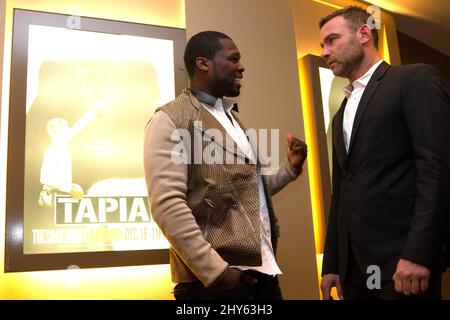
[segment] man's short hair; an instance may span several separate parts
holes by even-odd
[[[369,24],[368,21],[371,16],[367,11],[360,7],[356,6],[347,6],[332,13],[327,16],[322,18],[319,22],[320,29],[329,21],[334,18],[338,16],[342,16],[348,23],[351,29],[356,32],[361,26],[365,24]],[[378,32],[376,28],[371,28],[372,38],[377,49],[378,47]]]
[[[223,33],[215,31],[205,31],[197,34],[191,37],[187,44],[184,55],[184,62],[188,73],[190,78],[192,78],[195,72],[196,66],[196,57],[202,57],[208,59],[213,59],[217,51],[221,49],[222,46],[219,40],[222,39],[232,39]]]

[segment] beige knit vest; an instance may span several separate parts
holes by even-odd
[[[201,230],[204,237],[225,261],[231,265],[238,265],[257,266],[261,265],[260,211],[257,173],[256,164],[245,163],[201,164],[189,163],[188,168],[188,178],[187,203]],[[171,102],[156,110],[156,112],[163,111],[169,116],[177,129],[183,129],[189,131],[191,139],[191,146],[194,142],[194,123],[202,106],[189,90],[185,89],[181,95]],[[170,260],[173,282],[194,282],[196,278],[175,251],[170,249]],[[270,196],[264,183],[265,194],[271,223],[273,249],[276,249],[278,234],[278,227],[274,213]],[[201,151],[210,143],[202,140]],[[191,153],[195,149],[191,148]]]

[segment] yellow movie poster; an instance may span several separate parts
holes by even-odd
[[[147,194],[143,170],[143,142],[145,126],[155,108],[173,99],[175,94],[173,41],[161,39],[93,32],[46,26],[31,25],[29,31],[27,73],[24,196],[24,254],[165,249],[170,246],[153,220],[147,200]]]

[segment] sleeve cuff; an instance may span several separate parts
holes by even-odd
[[[289,173],[292,177],[292,178],[297,179],[303,171],[302,167],[301,167],[298,169],[291,165],[288,159],[286,158],[284,161],[287,169]]]

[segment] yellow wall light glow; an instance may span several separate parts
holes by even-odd
[[[321,280],[321,267],[322,263],[325,228],[324,223],[324,208],[323,195],[321,183],[321,177],[317,138],[316,133],[316,122],[314,117],[314,113],[312,109],[312,90],[311,85],[307,81],[307,75],[306,66],[303,59],[299,59],[298,64],[303,117],[305,132],[305,138],[309,150],[307,159],[311,198],[312,216],[313,222],[314,236],[318,279],[319,285]]]
[[[343,7],[326,1],[317,0],[313,0],[313,1],[318,3],[321,4],[332,7],[336,9],[340,9]]]
[[[386,30],[386,26],[383,26],[382,29],[382,48],[381,52],[383,59],[384,60],[388,63],[390,64],[391,62],[390,54],[389,50],[387,34]]]
[[[408,9],[407,6],[403,5],[402,3],[403,1],[393,1],[391,0],[390,1],[384,0],[365,0],[365,2],[370,3],[368,4],[374,5],[391,12],[399,14],[404,15],[410,16],[418,18],[424,18],[424,16],[418,12]],[[405,2],[405,3],[408,1],[404,1]]]
[[[302,108],[305,130],[305,136],[309,151],[307,161],[308,165],[311,194],[311,200],[313,215],[314,232],[316,253],[321,253],[323,249],[324,237],[324,223],[323,219],[324,215],[324,209],[321,182],[320,164],[318,156],[318,144],[316,134],[316,122],[312,108],[312,88],[307,82],[306,67],[301,58],[299,61],[299,71]]]

